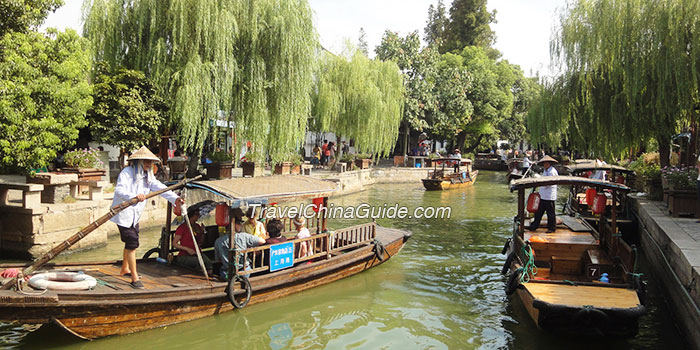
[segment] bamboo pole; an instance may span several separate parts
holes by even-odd
[[[24,269],[15,277],[0,287],[0,291],[9,289],[16,284],[17,280],[23,276],[28,275],[35,271],[42,266],[79,241],[123,210],[139,202],[139,198],[135,197],[110,208],[109,212],[88,225],[52,249],[37,260],[30,266]],[[162,194],[169,191],[183,187],[187,183],[191,181],[198,180],[201,175],[191,179],[184,179],[177,183],[161,190],[149,193],[144,199],[148,199]]]

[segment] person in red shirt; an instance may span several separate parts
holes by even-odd
[[[175,264],[185,267],[197,270],[201,270],[191,233],[190,232],[187,223],[183,223],[178,228],[174,234],[173,241],[173,247],[179,251],[174,260]],[[197,222],[201,216],[199,209],[189,210],[188,208],[188,215],[191,227],[194,231],[198,246],[203,243],[205,234],[204,229]],[[206,255],[202,254],[202,259],[207,270],[211,272],[212,262]]]
[[[321,165],[323,165],[323,166],[327,165],[329,153],[328,150],[328,141],[324,139],[323,144],[321,147],[322,152],[321,155]]]

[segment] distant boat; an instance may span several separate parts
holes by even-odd
[[[472,163],[470,159],[439,158],[431,161],[434,165],[434,170],[429,170],[427,178],[421,180],[426,190],[446,190],[470,186],[474,183],[478,174],[478,170],[472,170]],[[458,172],[453,172],[453,165],[460,161],[460,167]],[[439,164],[442,169],[437,169]]]
[[[474,160],[474,169],[481,170],[485,170],[504,171],[508,169],[508,167],[505,160],[502,159],[500,155],[496,154],[484,153],[477,153],[477,154]]]
[[[23,291],[0,289],[0,321],[30,324],[54,324],[83,340],[132,333],[210,316],[245,306],[278,299],[285,296],[360,273],[384,262],[399,252],[410,236],[409,232],[381,227],[371,222],[329,232],[326,228],[326,215],[319,215],[306,221],[314,234],[307,238],[292,239],[284,243],[230,251],[230,261],[237,261],[236,257],[245,257],[251,261],[249,270],[233,263],[229,267],[227,276],[237,276],[228,282],[205,277],[202,272],[166,263],[173,256],[172,239],[175,230],[171,226],[172,206],[168,205],[167,221],[162,231],[159,247],[150,250],[138,264],[138,272],[146,289],[136,290],[130,286],[131,277],[120,276],[121,260],[86,263],[46,264],[43,269],[63,274],[90,275],[96,283],[91,290],[51,290],[41,293],[24,284]],[[335,183],[304,176],[275,176],[271,177],[218,180],[214,181],[194,181],[186,185],[188,201],[199,203],[206,202],[222,208],[222,217],[231,216],[234,209],[250,205],[300,201],[306,199],[327,207],[327,198],[338,188]],[[222,226],[207,226],[203,247],[203,255],[214,252],[205,252],[219,235],[220,228],[231,232],[233,224]],[[269,257],[292,250],[287,245],[295,247],[287,260],[278,266],[278,259],[273,266]],[[312,254],[301,257],[295,255],[301,244],[307,244]],[[16,264],[4,264],[0,269],[25,266]],[[290,219],[285,218],[285,230],[291,227]],[[296,232],[286,231],[291,238]],[[155,253],[157,258],[149,257]]]
[[[518,192],[518,211],[512,237],[506,242],[504,253],[508,255],[502,272],[509,275],[506,285],[506,293],[520,300],[530,316],[539,328],[558,332],[590,335],[627,337],[636,335],[638,331],[638,319],[647,312],[644,304],[645,284],[635,270],[638,251],[623,240],[618,233],[616,211],[610,211],[610,217],[605,216],[605,205],[601,202],[595,206],[594,214],[601,216],[596,229],[582,218],[565,215],[557,217],[557,230],[552,233],[546,233],[546,223],[542,223],[535,231],[526,231],[526,210],[534,213],[538,194],[532,192],[526,202],[525,192],[536,187],[556,185],[587,186],[612,193],[614,207],[618,193],[623,194],[631,190],[622,184],[571,176],[551,177],[530,178],[514,181],[510,190]]]

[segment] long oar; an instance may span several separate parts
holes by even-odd
[[[109,212],[76,233],[52,249],[37,260],[30,266],[22,270],[22,272],[2,286],[0,290],[6,290],[15,285],[17,280],[23,276],[28,275],[54,258],[64,251],[69,248],[123,210],[139,202],[139,198],[135,197],[110,208]],[[169,191],[183,187],[187,183],[201,178],[201,175],[191,179],[185,179],[173,185],[158,191],[152,192],[145,196],[145,200],[162,194]]]

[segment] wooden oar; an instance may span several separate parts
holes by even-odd
[[[6,290],[15,285],[17,280],[23,276],[29,275],[42,266],[76,243],[120,212],[132,205],[137,204],[140,200],[136,197],[110,208],[108,213],[104,215],[61,243],[37,260],[30,266],[22,270],[22,272],[3,285],[0,290]],[[187,183],[191,181],[198,180],[201,175],[191,179],[184,179],[177,183],[161,190],[149,193],[144,197],[147,199],[157,196],[169,191],[183,187]]]

